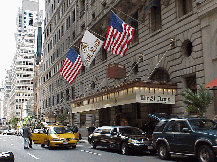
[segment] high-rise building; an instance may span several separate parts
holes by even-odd
[[[4,82],[4,94],[3,109],[3,119],[4,125],[5,123],[10,121],[11,117],[10,115],[12,111],[11,112],[10,103],[10,97],[11,87],[12,81],[11,83],[12,75],[12,65],[10,69],[6,71],[6,74]]]
[[[33,105],[33,100],[30,98],[34,98],[33,91],[33,85],[34,69],[36,50],[36,30],[38,29],[38,25],[42,22],[43,17],[42,12],[39,12],[39,4],[38,0],[22,0],[22,7],[18,9],[17,22],[17,32],[15,35],[16,42],[16,46],[17,50],[13,60],[13,70],[10,98],[10,107],[12,110],[11,116],[20,119],[24,118],[22,114],[24,110],[23,104],[30,99],[31,99]]]

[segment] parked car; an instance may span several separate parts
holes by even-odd
[[[169,159],[172,154],[181,154],[191,156],[196,156],[200,162],[211,162],[215,161],[215,159],[217,152],[217,133],[216,124],[212,120],[200,118],[195,118],[181,119],[174,118],[170,119],[164,119],[159,122],[155,128],[153,134],[153,144],[154,148],[158,151],[158,156],[162,159]]]
[[[153,154],[157,153],[156,152],[153,148],[152,143],[146,136],[146,135],[143,131],[138,128],[129,126],[103,126],[101,127],[95,129],[95,130],[88,138],[89,143],[92,144],[92,148],[94,149],[98,146],[101,146],[109,148],[121,150],[122,154],[126,155],[135,150],[138,151],[150,151],[152,155]]]
[[[7,135],[15,135],[15,129],[11,129],[7,131]]]

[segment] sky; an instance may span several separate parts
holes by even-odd
[[[21,7],[22,3],[22,0],[1,0],[0,5],[0,20],[1,18],[0,33],[1,37],[0,38],[0,81],[0,87],[2,87],[3,86],[2,81],[5,78],[6,74],[6,70],[9,70],[11,65],[12,65],[13,57],[16,51],[16,44],[15,40],[14,33],[16,33],[16,22],[18,7]],[[44,10],[44,1],[46,0],[39,0],[39,10]]]

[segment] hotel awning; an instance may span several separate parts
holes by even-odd
[[[78,98],[72,101],[71,105],[72,111],[72,113],[76,113],[85,111],[96,110],[98,109],[111,107],[113,106],[129,104],[134,103],[154,103],[171,104],[175,104],[175,98],[177,85],[173,83],[157,82],[144,82],[136,80],[137,81],[132,81],[125,83],[120,84],[116,86],[107,88],[88,96],[84,96],[80,98]]]
[[[217,78],[207,84],[206,83],[205,88],[212,88],[217,87]]]

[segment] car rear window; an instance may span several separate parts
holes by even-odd
[[[111,133],[111,129],[102,129],[101,135],[102,134],[110,134]]]
[[[154,132],[162,132],[165,126],[168,121],[164,120],[165,121],[160,121],[156,126],[154,130]]]

